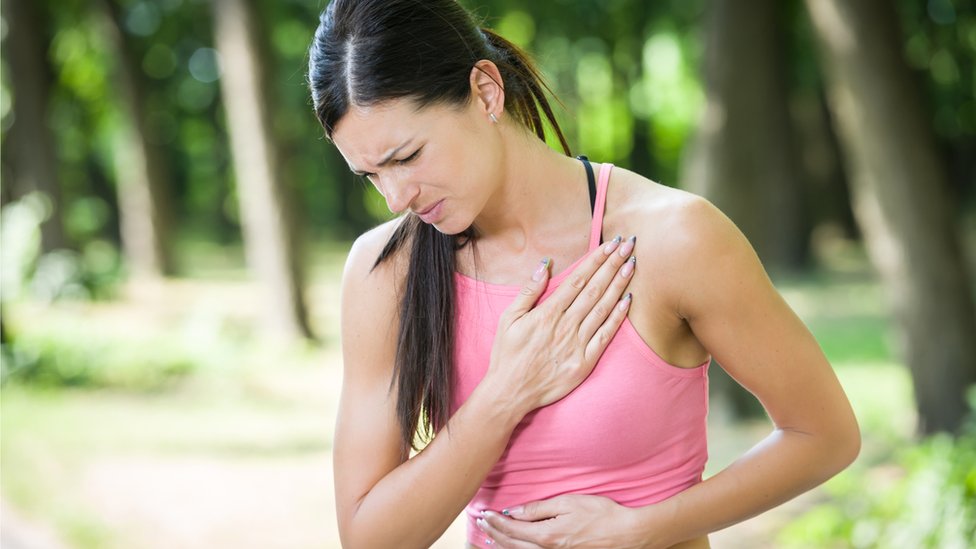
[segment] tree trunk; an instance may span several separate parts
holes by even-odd
[[[12,177],[12,187],[9,198],[16,199],[31,192],[41,192],[50,204],[49,216],[41,225],[41,246],[43,252],[65,247],[66,243],[63,229],[60,191],[57,172],[58,158],[55,139],[49,125],[48,112],[51,82],[41,21],[37,3],[30,0],[6,0],[2,4],[8,32],[3,49],[3,55],[9,67],[13,90],[13,124],[5,140]]]
[[[902,56],[902,42],[893,5],[882,0],[806,0],[806,5],[814,24],[826,66],[830,96],[851,177],[854,212],[866,240],[867,249],[879,272],[900,333],[904,358],[912,373],[919,416],[919,429],[924,433],[958,430],[967,411],[965,391],[976,379],[976,312],[964,265],[948,191],[946,168],[937,154],[934,134],[917,85]]]
[[[778,0],[756,0],[748,2],[713,0],[708,17],[704,77],[707,100],[705,113],[686,165],[684,182],[687,187],[711,200],[733,220],[750,241],[768,269],[797,269],[806,263],[808,230],[802,205],[803,173],[796,155],[790,117],[786,73],[782,56],[786,46],[783,30],[785,19],[782,3]]]
[[[175,269],[171,250],[170,185],[165,156],[160,147],[152,143],[148,122],[146,88],[140,63],[135,53],[136,49],[130,42],[121,25],[122,14],[113,0],[102,0],[101,5],[104,11],[107,29],[116,51],[116,74],[126,114],[123,129],[116,138],[115,168],[123,249],[133,276],[153,278],[173,274]]]
[[[803,198],[807,205],[808,218],[812,227],[825,227],[835,239],[839,237],[850,240],[860,240],[860,234],[853,216],[848,182],[843,167],[840,147],[823,90],[819,89],[796,94],[791,104],[798,148],[806,186]]]
[[[272,334],[287,337],[310,337],[302,291],[302,274],[299,262],[298,232],[293,219],[289,190],[280,179],[279,158],[273,138],[272,117],[270,94],[265,86],[270,73],[265,62],[266,49],[259,40],[264,35],[258,27],[260,20],[253,0],[215,0],[214,5],[216,46],[221,55],[223,71],[221,87],[229,131],[241,211],[241,219],[248,263],[267,289],[268,308],[265,319]]]

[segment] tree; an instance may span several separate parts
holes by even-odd
[[[735,222],[750,241],[767,268],[798,269],[806,262],[809,229],[802,206],[803,174],[797,158],[789,110],[788,86],[783,55],[786,43],[782,25],[785,21],[783,4],[777,0],[758,0],[744,3],[727,0],[716,0],[711,3],[706,26],[706,51],[704,78],[707,102],[695,141],[686,159],[684,180],[691,189],[709,198]]]
[[[302,271],[299,261],[299,241],[289,189],[280,178],[280,159],[273,136],[272,113],[273,102],[267,87],[269,71],[266,62],[267,48],[258,40],[265,35],[258,27],[261,20],[254,0],[216,0],[214,5],[215,35],[224,70],[221,82],[221,95],[224,103],[233,156],[247,259],[250,267],[268,290],[266,319],[271,334],[288,337],[311,337],[302,291]]]
[[[967,411],[965,392],[976,380],[976,312],[964,265],[949,195],[946,168],[937,151],[933,130],[916,83],[902,56],[900,31],[892,3],[881,0],[805,0],[818,37],[827,76],[829,96],[848,163],[855,216],[864,235],[869,255],[878,269],[903,342],[902,354],[912,373],[921,432],[957,431]]]
[[[48,106],[50,99],[51,80],[44,39],[45,26],[37,3],[27,0],[6,0],[1,4],[8,31],[3,50],[3,57],[10,71],[14,93],[13,110],[14,122],[5,140],[5,157],[9,153],[13,184],[9,197],[14,199],[33,191],[42,192],[50,206],[49,216],[41,226],[41,250],[48,251],[66,246],[61,217],[61,197],[57,174],[58,158],[55,141],[48,121]]]
[[[170,181],[163,152],[160,147],[152,142],[148,118],[146,86],[139,60],[135,55],[136,48],[122,27],[120,9],[114,0],[101,0],[105,24],[116,53],[116,76],[126,111],[123,127],[117,139],[116,180],[122,241],[125,253],[134,275],[153,277],[174,274],[174,266],[171,245]]]

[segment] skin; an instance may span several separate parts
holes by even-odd
[[[410,459],[401,452],[391,384],[397,321],[397,288],[407,267],[402,253],[371,272],[369,268],[395,226],[396,219],[365,234],[353,244],[343,277],[342,331],[345,372],[334,446],[339,529],[344,547],[425,547],[437,539],[466,505],[505,448],[512,431],[527,412],[561,398],[585,378],[626,314],[647,344],[676,368],[694,368],[710,355],[763,403],[775,427],[767,438],[722,472],[661,503],[630,509],[598,496],[572,495],[487,514],[478,526],[500,547],[708,547],[706,534],[749,518],[819,484],[851,463],[859,451],[860,436],[849,402],[815,340],[773,287],[749,244],[727,217],[702,198],[654,183],[621,167],[614,170],[609,188],[603,235],[636,235],[636,243],[596,249],[546,303],[534,305],[550,276],[546,269],[533,281],[541,257],[552,257],[555,271],[586,253],[590,218],[585,175],[579,162],[553,151],[505,114],[502,76],[490,61],[480,61],[470,73],[471,101],[460,107],[432,106],[418,110],[407,99],[351,109],[338,124],[332,139],[354,171],[366,172],[393,212],[420,211],[443,199],[436,229],[453,235],[472,225],[478,230],[477,257],[468,246],[458,253],[459,271],[493,283],[523,285],[522,293],[502,317],[488,373],[472,395],[424,450]],[[631,255],[648,258],[633,273],[623,267]],[[633,292],[633,302],[620,301],[625,291]],[[377,163],[395,149],[391,164]]]

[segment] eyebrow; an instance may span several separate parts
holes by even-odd
[[[411,138],[388,153],[377,163],[377,167],[383,167],[389,164],[393,157],[401,150],[411,143],[414,140]],[[357,176],[365,176],[366,172],[361,171],[350,165],[349,166],[350,170]]]

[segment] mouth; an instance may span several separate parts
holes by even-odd
[[[445,199],[441,199],[436,202],[422,211],[416,212],[416,215],[424,222],[430,224],[436,223],[443,216],[442,207]]]
[[[425,209],[420,211],[415,211],[415,215],[422,216],[431,212],[440,202],[441,201],[437,201]]]

